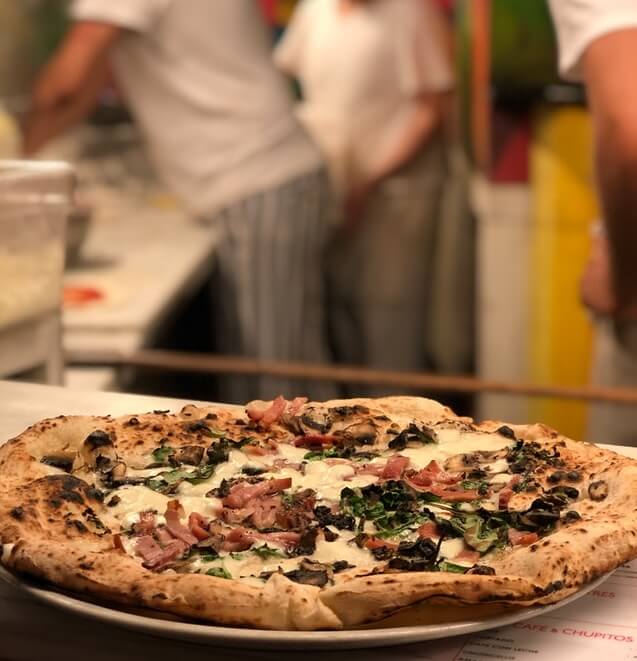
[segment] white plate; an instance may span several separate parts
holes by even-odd
[[[488,629],[506,626],[544,614],[571,603],[596,588],[607,579],[608,574],[590,583],[576,593],[556,604],[546,606],[516,609],[511,612],[481,619],[470,619],[447,624],[431,624],[337,631],[302,632],[296,631],[270,631],[224,627],[162,619],[112,609],[60,592],[20,580],[0,567],[0,578],[23,589],[40,601],[75,614],[118,626],[161,637],[223,647],[266,650],[329,650],[393,646],[473,633]]]

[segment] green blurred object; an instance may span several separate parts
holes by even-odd
[[[496,88],[501,88],[511,92],[527,92],[539,90],[558,81],[557,70],[557,50],[554,30],[549,10],[545,0],[491,0],[491,30],[492,81]]]
[[[68,2],[63,0],[39,0],[35,5],[33,10],[34,14],[33,19],[34,39],[32,57],[37,68],[41,67],[58,46],[70,23],[68,12]]]

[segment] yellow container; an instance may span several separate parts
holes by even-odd
[[[533,191],[531,264],[530,269],[531,315],[529,341],[529,378],[536,383],[559,385],[584,385],[589,383],[592,347],[592,327],[579,298],[579,282],[590,248],[590,226],[598,214],[595,194],[592,154],[592,132],[589,116],[583,108],[566,106],[540,110],[534,122],[534,139],[531,151],[531,182]],[[530,419],[541,421],[576,439],[585,437],[587,406],[581,403],[539,399],[530,403]]]

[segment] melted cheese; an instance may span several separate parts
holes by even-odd
[[[484,465],[483,468],[492,474],[508,473],[509,469],[509,465],[506,459],[502,458],[503,459],[499,459],[492,463]]]
[[[354,468],[347,464],[338,464],[330,466],[321,461],[315,461],[307,463],[304,476],[296,471],[289,472],[293,482],[293,487],[308,488],[316,491],[318,499],[339,500],[342,489],[347,486],[351,488],[362,487],[377,481],[377,477],[369,475],[361,475],[355,476]]]
[[[257,577],[263,572],[271,572],[281,570],[285,572],[298,568],[300,558],[280,558],[274,557],[263,559],[250,551],[241,553],[223,555],[211,562],[206,562],[198,558],[192,564],[192,570],[205,572],[209,569],[223,567],[234,578]],[[307,558],[316,562],[330,564],[343,560],[356,567],[372,567],[379,564],[368,550],[359,548],[352,541],[354,534],[347,531],[339,532],[339,538],[332,542],[328,542],[323,539],[318,539],[315,552]],[[269,547],[276,548],[276,544],[268,543]]]
[[[449,457],[461,454],[467,454],[478,451],[496,451],[507,447],[511,444],[511,440],[501,435],[477,432],[466,432],[456,429],[437,429],[436,432],[439,442],[435,444],[430,444],[415,448],[408,448],[400,452],[401,455],[409,457],[414,467],[419,468],[425,467],[430,461],[435,460],[440,464]],[[494,466],[500,466],[500,462],[494,462]],[[504,463],[506,471],[506,460]]]
[[[139,520],[138,512],[153,510],[159,514],[158,523],[164,522],[161,516],[165,511],[168,501],[177,497],[186,512],[186,516],[193,512],[197,512],[205,516],[216,516],[221,509],[221,501],[216,498],[208,498],[199,496],[181,495],[169,497],[154,491],[144,486],[125,486],[116,491],[121,501],[115,506],[110,508],[110,512],[116,519],[120,520],[123,528],[127,528]]]

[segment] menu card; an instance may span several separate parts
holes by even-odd
[[[531,660],[608,661],[637,659],[637,560],[617,570],[603,583],[585,596],[564,607],[526,621],[502,628],[489,630],[476,634],[393,649],[390,653],[370,655],[370,661],[405,661],[412,659],[439,661],[521,661]]]

